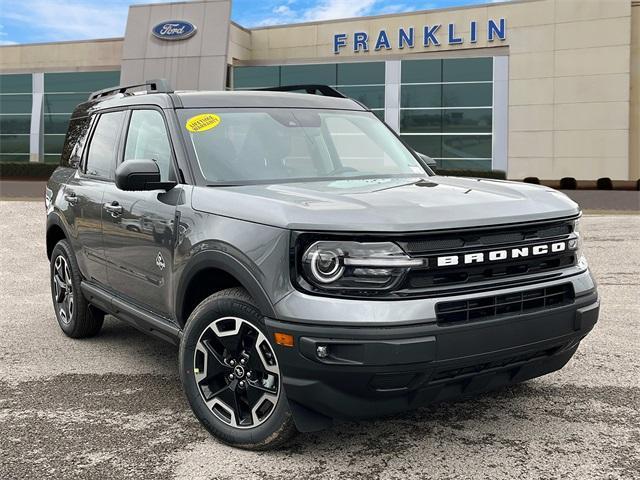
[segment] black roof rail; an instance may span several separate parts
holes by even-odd
[[[254,89],[258,91],[273,91],[288,92],[303,91],[308,94],[319,94],[330,97],[343,98],[348,98],[337,90],[327,85],[304,84],[302,85],[292,85],[277,87]]]
[[[126,92],[128,90],[141,87],[148,87],[145,93],[172,93],[173,90],[166,79],[155,79],[153,80],[148,80],[143,83],[128,85],[122,85],[101,90],[91,93],[88,99],[89,101],[94,100],[108,96]]]

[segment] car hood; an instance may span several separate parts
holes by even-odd
[[[579,213],[579,206],[563,194],[548,187],[508,181],[437,176],[373,179],[349,179],[265,185],[251,185],[232,187],[195,187],[191,204],[196,210],[288,229],[309,230],[377,232],[403,232],[504,224],[570,216]]]

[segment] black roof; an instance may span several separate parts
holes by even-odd
[[[330,87],[319,85],[303,85],[288,87],[280,87],[280,91],[255,90],[235,91],[173,91],[164,79],[148,81],[142,84],[112,87],[90,94],[88,101],[77,106],[72,117],[83,117],[94,111],[123,106],[152,105],[165,109],[188,108],[302,108],[356,110],[363,111],[367,109],[356,101],[345,97],[339,92]],[[133,91],[141,87],[146,87],[146,91]],[[295,93],[288,90],[302,90],[304,93]]]

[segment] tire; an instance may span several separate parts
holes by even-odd
[[[186,396],[197,418],[212,435],[224,443],[238,448],[254,450],[265,450],[281,447],[297,433],[289,406],[284,393],[279,366],[273,347],[268,339],[261,314],[249,294],[243,288],[230,288],[211,295],[199,304],[190,316],[180,343],[179,358],[181,379]]]
[[[59,326],[68,337],[75,338],[85,338],[97,335],[103,324],[105,314],[88,303],[81,290],[81,277],[75,256],[67,240],[62,240],[57,243],[52,252],[50,264],[51,288],[54,309]]]

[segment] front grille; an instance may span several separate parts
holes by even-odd
[[[574,292],[571,283],[553,286],[500,295],[484,297],[466,300],[443,302],[436,304],[436,316],[438,324],[447,324],[489,319],[503,315],[516,315],[528,313],[539,310],[571,304],[574,299]]]
[[[456,232],[415,235],[404,237],[399,243],[409,255],[416,257],[425,256],[450,250],[491,248],[505,245],[548,240],[568,236],[573,230],[573,220],[556,220],[556,221],[510,226],[492,227],[463,230]]]
[[[472,283],[477,282],[498,279],[520,275],[542,273],[572,266],[575,262],[575,256],[573,252],[566,252],[556,256],[548,256],[524,260],[493,264],[473,265],[468,265],[461,267],[436,271],[424,270],[414,270],[408,275],[407,284],[408,289],[422,289],[430,287]]]
[[[512,226],[493,227],[463,230],[450,232],[408,236],[397,242],[413,258],[426,258],[429,265],[425,268],[417,268],[410,271],[396,293],[402,296],[441,294],[443,288],[458,288],[468,291],[476,284],[506,281],[519,276],[545,274],[573,266],[578,262],[574,250],[568,248],[562,251],[536,256],[532,255],[504,260],[440,266],[436,262],[439,257],[454,255],[461,258],[468,253],[484,252],[487,256],[491,251],[527,247],[531,248],[542,243],[561,241],[575,238],[573,231],[573,220],[558,220],[554,221]]]

